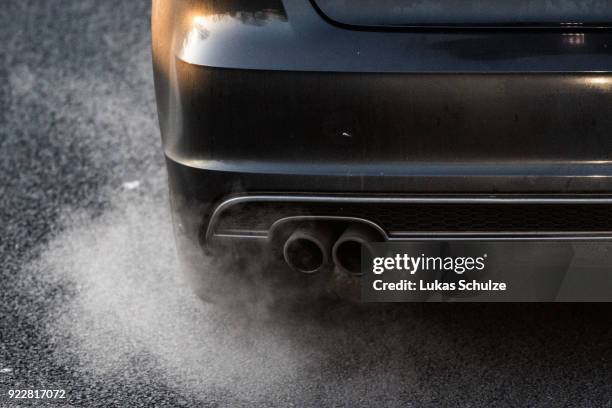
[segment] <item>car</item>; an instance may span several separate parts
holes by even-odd
[[[612,26],[612,2],[593,0],[562,1],[526,0],[467,1],[440,0],[154,0],[152,14],[153,65],[160,126],[168,172],[172,209],[182,258],[192,265],[197,280],[210,272],[201,259],[223,259],[238,253],[253,266],[264,256],[286,262],[295,275],[324,281],[334,273],[360,276],[360,249],[372,242],[474,240],[604,240],[612,237],[612,114]]]

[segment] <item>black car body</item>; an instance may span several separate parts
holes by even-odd
[[[159,114],[176,223],[182,236],[201,245],[203,251],[219,242],[245,243],[255,241],[282,248],[289,234],[307,224],[335,224],[334,231],[356,225],[361,239],[397,240],[497,239],[544,240],[608,239],[612,234],[612,161],[612,30],[612,3],[605,1],[547,2],[536,0],[465,1],[460,8],[451,0],[422,1],[404,0],[364,1],[315,0],[153,0],[153,56]],[[315,244],[329,246],[327,239]]]

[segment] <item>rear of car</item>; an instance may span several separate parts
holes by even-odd
[[[184,242],[197,242],[202,253],[227,244],[240,247],[255,241],[272,253],[282,254],[294,269],[310,274],[334,265],[357,275],[355,243],[374,241],[497,240],[606,240],[612,237],[612,114],[612,31],[612,2],[597,0],[557,1],[351,0],[153,0],[153,54],[159,115],[177,229]]]

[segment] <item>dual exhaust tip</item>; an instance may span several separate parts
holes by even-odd
[[[309,227],[299,227],[293,232],[284,244],[283,253],[285,262],[295,271],[309,275],[329,270],[335,264],[341,271],[354,275],[361,275],[361,247],[368,249],[371,242],[378,242],[382,240],[381,234],[364,224],[355,224],[350,225],[337,239],[337,231],[332,225],[322,224]]]

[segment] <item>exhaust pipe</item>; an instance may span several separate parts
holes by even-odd
[[[336,242],[333,248],[333,261],[340,270],[351,275],[358,276],[362,274],[361,265],[361,253],[362,247],[367,251],[369,248],[369,244],[373,242],[379,242],[383,240],[382,236],[372,228],[362,224],[351,224],[345,231]]]
[[[283,250],[284,260],[295,271],[305,274],[314,274],[327,269],[331,263],[331,249],[333,241],[333,230],[328,226],[321,225],[319,226],[297,228],[286,241]]]

